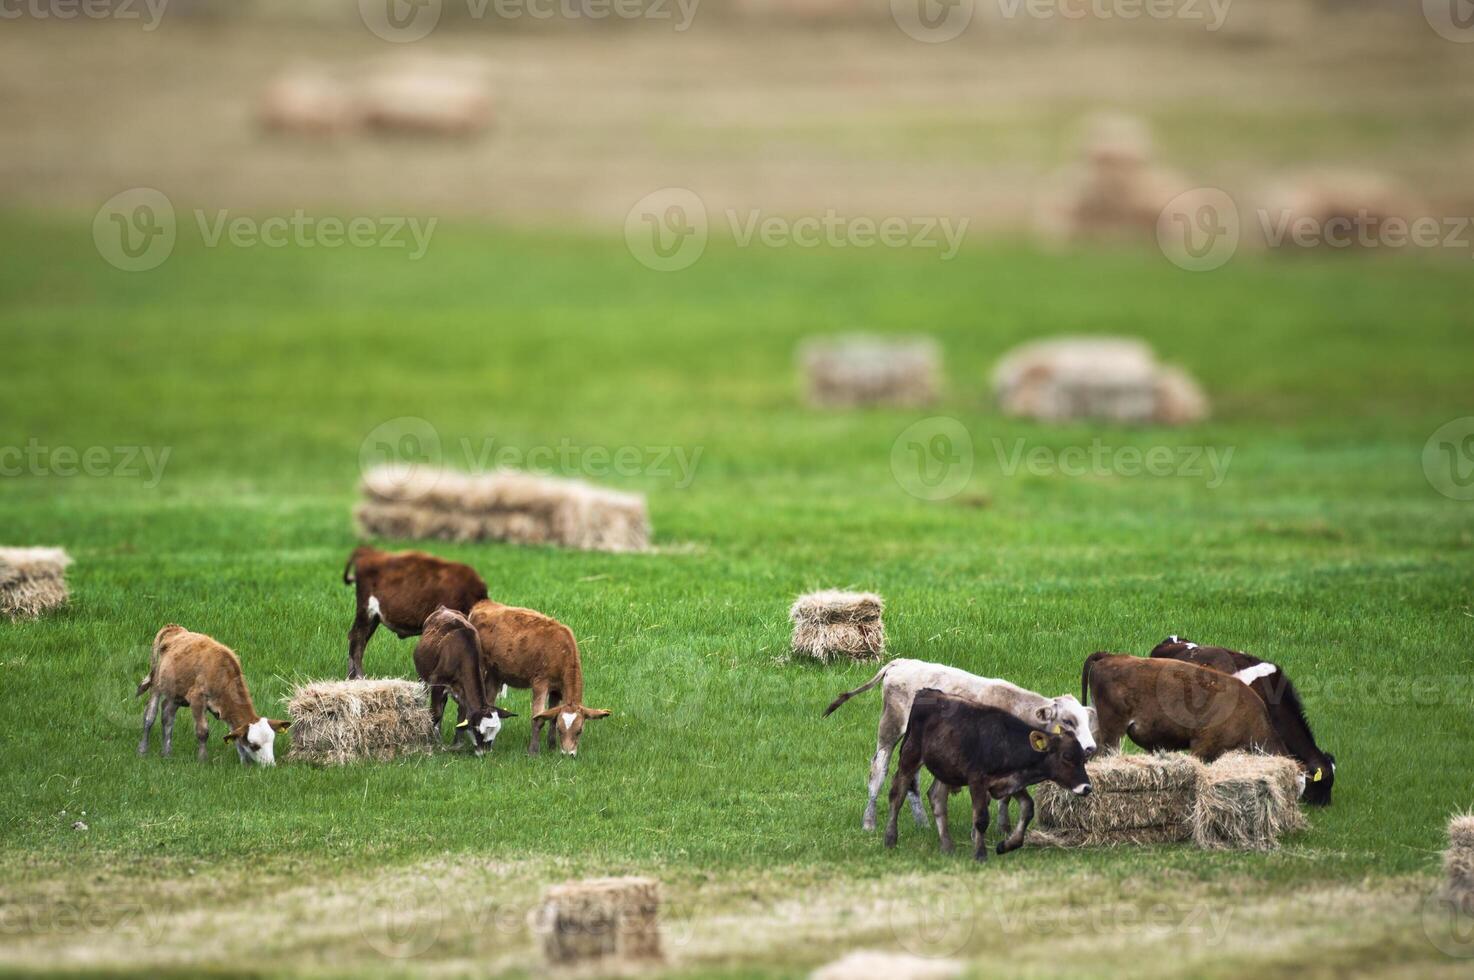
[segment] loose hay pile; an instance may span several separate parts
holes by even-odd
[[[1448,827],[1449,847],[1444,854],[1443,862],[1446,878],[1445,897],[1466,914],[1474,914],[1474,815],[1456,815],[1450,819]]]
[[[1304,829],[1306,822],[1298,804],[1304,771],[1294,760],[1287,757],[1232,751],[1205,768],[1199,787],[1193,815],[1193,840],[1200,848],[1211,849],[1267,850],[1276,848],[1280,835]]]
[[[843,654],[857,660],[876,659],[883,653],[885,642],[884,626],[882,621],[883,599],[877,594],[826,590],[799,596],[791,608],[790,616],[794,624],[792,649],[826,662],[836,655]]]
[[[395,679],[362,679],[358,680],[314,682],[298,686],[286,705],[292,725],[289,759],[328,765],[339,765],[360,759],[387,760],[398,756],[429,753],[437,742],[427,704],[427,690],[422,683]]]
[[[1194,804],[1204,765],[1194,757],[1185,754],[1127,755],[1114,754],[1087,763],[1093,790],[1089,797],[1079,797],[1051,783],[1040,784],[1036,800],[1040,842],[1069,847],[1130,845],[1179,841],[1191,839]]]
[[[1188,754],[1110,755],[1087,764],[1094,792],[1083,799],[1049,783],[1039,785],[1036,800],[1039,830],[1030,832],[1030,843],[1066,847],[1112,846],[1191,841],[1203,849],[1268,850],[1276,846],[1281,835],[1302,829],[1306,824],[1298,805],[1301,770],[1294,759],[1235,751],[1207,766]]]
[[[69,594],[64,571],[73,561],[62,548],[27,547],[0,548],[0,614],[10,619],[34,618],[45,612],[62,606],[68,601]]]
[[[571,882],[551,887],[546,892],[543,905],[533,915],[532,926],[541,939],[548,962],[557,965],[587,964],[615,960],[635,962],[660,962],[662,958],[659,930],[660,884],[654,879],[638,877],[620,877]]]
[[[928,338],[905,339],[887,339],[857,335],[809,341],[799,352],[806,379],[810,403],[822,407],[852,407],[865,405],[922,406],[935,400],[939,390],[940,356],[936,343]]]
[[[360,535],[412,539],[431,538],[458,541],[497,540],[523,544],[550,544],[577,549],[616,552],[643,551],[649,548],[650,525],[644,496],[596,487],[581,481],[503,470],[479,476],[424,466],[391,465],[374,468],[364,475],[361,487],[365,500],[354,511]]]
[[[1159,363],[1150,346],[1138,339],[1107,337],[1060,337],[1020,345],[1007,353],[993,370],[992,385],[1001,410],[1006,414],[1051,422],[1091,419],[1130,423],[1183,424],[1200,420],[1208,414],[1208,402],[1200,386],[1181,369]]]
[[[953,959],[927,958],[907,954],[872,951],[855,951],[816,970],[810,975],[812,980],[945,980],[962,974],[963,964]]]

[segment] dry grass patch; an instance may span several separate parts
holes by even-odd
[[[337,766],[362,759],[382,761],[405,755],[427,754],[433,749],[436,739],[428,707],[428,692],[421,682],[393,679],[361,679],[357,680],[312,682],[297,687],[286,703],[291,722],[291,747],[287,757],[291,760]]]

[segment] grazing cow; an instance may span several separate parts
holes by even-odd
[[[929,793],[937,823],[941,850],[949,854],[954,848],[947,826],[947,801],[954,787],[968,786],[972,800],[974,857],[979,861],[987,860],[986,835],[989,800],[1018,799],[1021,819],[1010,835],[996,846],[1000,855],[1021,847],[1035,808],[1026,788],[1047,779],[1082,797],[1092,790],[1085,764],[1086,754],[1074,735],[1063,732],[1051,734],[1025,723],[1009,711],[984,706],[928,688],[914,696],[904,743],[889,795],[889,816],[884,839],[886,847],[894,847],[897,839],[897,819],[902,800],[916,783],[922,765],[936,777]]]
[[[868,682],[853,690],[842,693],[824,710],[826,717],[851,698],[882,683],[882,710],[877,733],[877,747],[870,766],[867,803],[861,823],[864,830],[876,829],[876,804],[895,745],[906,732],[906,725],[916,693],[930,687],[983,705],[1002,709],[1051,732],[1057,728],[1075,736],[1088,756],[1096,749],[1094,712],[1081,705],[1072,695],[1050,699],[1002,680],[985,678],[948,666],[910,659],[895,659],[883,666]],[[917,786],[913,785],[909,800],[917,825],[927,825]]]
[[[1209,763],[1233,749],[1286,754],[1285,746],[1271,724],[1264,704],[1247,685],[1216,671],[1176,660],[1143,658],[1097,651],[1086,658],[1082,668],[1082,701],[1094,700],[1100,723],[1101,745],[1113,751],[1125,734],[1144,750],[1187,750]]]
[[[556,736],[562,754],[575,757],[585,720],[608,717],[612,712],[583,705],[583,682],[579,652],[572,630],[555,619],[535,610],[509,606],[487,599],[475,604],[468,615],[479,636],[484,684],[489,691],[504,685],[532,690],[532,734],[528,752],[537,755],[543,724],[551,721],[547,745],[552,748]]]
[[[343,583],[356,585],[356,615],[349,632],[348,679],[363,677],[362,660],[366,644],[381,623],[401,638],[419,635],[426,618],[440,606],[467,614],[473,604],[489,595],[485,583],[475,570],[466,565],[441,559],[420,551],[385,552],[369,547],[358,547],[350,554],[343,575]]]
[[[447,697],[454,697],[458,706],[458,722],[453,741],[458,741],[463,730],[469,729],[472,744],[477,756],[493,746],[504,719],[516,715],[495,706],[487,696],[481,671],[479,644],[475,628],[464,614],[441,606],[425,620],[423,633],[415,648],[414,659],[417,672],[430,691],[430,708],[434,732],[439,732]]]
[[[1265,702],[1272,725],[1286,746],[1288,754],[1300,762],[1308,774],[1303,799],[1311,805],[1324,806],[1330,804],[1336,768],[1335,756],[1318,748],[1298,693],[1288,677],[1278,665],[1242,652],[1220,647],[1202,646],[1172,635],[1151,650],[1150,657],[1179,660],[1232,675],[1249,686]]]
[[[137,687],[136,696],[152,691],[145,713],[138,754],[146,755],[151,727],[162,710],[162,756],[171,756],[174,718],[178,707],[188,704],[194,717],[198,760],[207,760],[208,714],[220,719],[229,727],[225,742],[234,742],[241,762],[274,766],[274,735],[288,728],[291,722],[265,718],[256,713],[236,653],[207,635],[191,632],[176,624],[168,624],[155,635],[149,671]]]

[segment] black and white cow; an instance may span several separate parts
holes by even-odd
[[[1265,704],[1273,727],[1283,742],[1287,753],[1306,769],[1306,781],[1303,797],[1308,804],[1323,806],[1330,805],[1336,765],[1334,756],[1320,749],[1316,743],[1299,696],[1289,678],[1278,665],[1242,652],[1220,647],[1202,646],[1175,635],[1159,643],[1151,652],[1150,657],[1179,660],[1231,675],[1249,686]]]

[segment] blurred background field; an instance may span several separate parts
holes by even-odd
[[[75,558],[70,607],[36,623],[0,626],[0,909],[0,970],[194,970],[219,950],[259,972],[526,972],[533,949],[519,916],[545,881],[581,874],[652,872],[664,877],[689,940],[674,953],[682,974],[797,975],[858,945],[910,948],[919,911],[896,892],[1004,901],[968,907],[977,928],[937,955],[1082,975],[1313,969],[1457,975],[1465,966],[1423,914],[1448,813],[1468,807],[1474,505],[1436,493],[1423,466],[1429,435],[1472,410],[1469,252],[1242,254],[1210,273],[1179,269],[1148,239],[1130,247],[1045,249],[1029,234],[1035,199],[1076,155],[1087,116],[1124,110],[1150,123],[1161,158],[1200,182],[1248,195],[1277,174],[1337,165],[1394,175],[1446,216],[1474,212],[1474,47],[1448,42],[1399,4],[1238,3],[1219,33],[1172,23],[990,21],[985,8],[957,41],[924,45],[900,31],[885,8],[702,7],[685,33],[659,24],[443,22],[424,42],[388,45],[342,9],[177,4],[153,32],[118,22],[0,24],[0,149],[0,447],[144,447],[169,454],[159,477],[0,477],[0,544],[64,544]],[[454,756],[333,770],[244,771],[212,741],[212,763],[134,757],[142,706],[131,698],[156,628],[172,620],[213,634],[239,651],[258,706],[278,706],[296,680],[342,675],[353,602],[340,577],[365,447],[382,424],[407,416],[430,423],[450,464],[474,467],[484,447],[667,450],[667,471],[590,476],[587,458],[554,471],[649,494],[655,552],[608,556],[482,543],[427,546],[478,567],[496,597],[552,612],[580,636],[591,702],[616,712],[587,733],[578,761],[524,756],[527,718],[512,719],[489,759]],[[1023,851],[978,870],[906,824],[894,854],[857,829],[876,704],[864,700],[825,720],[821,708],[874,669],[787,662],[789,601],[825,585],[885,594],[890,654],[943,661],[1056,694],[1076,689],[1080,660],[1095,648],[1143,653],[1170,631],[1279,659],[1301,687],[1319,740],[1338,756],[1337,802],[1274,855]],[[1014,344],[1059,333],[1136,335],[1198,378],[1213,400],[1211,419],[1176,429],[1007,419],[993,405],[987,373]],[[488,74],[494,124],[467,139],[347,133],[327,140],[261,132],[262,90],[294,66],[370,66],[424,57],[477,60]],[[805,404],[794,355],[806,337],[851,331],[934,336],[943,354],[944,391],[934,408],[819,411]],[[922,249],[740,245],[725,234],[727,208],[777,215],[931,215],[972,222],[955,259]],[[394,249],[205,245],[193,211],[242,215],[414,216],[439,220],[422,259]],[[641,265],[623,237],[630,208],[653,189],[689,187],[712,216],[712,242],[691,266],[666,274]],[[179,214],[179,242],[156,269],[125,273],[99,254],[92,223],[104,200],[140,185],[163,191]],[[901,434],[928,415],[957,420],[971,437],[972,476],[952,499],[919,500],[893,461]],[[1019,446],[1055,454],[1094,445],[1217,451],[1223,476],[1010,471]],[[140,901],[162,925],[208,939],[203,953],[123,929],[69,927],[67,908],[115,925]],[[1185,945],[1190,929],[1132,927],[1163,895],[1178,915],[1220,914],[1227,938]],[[386,898],[443,940],[408,957],[372,914]],[[370,675],[408,675],[412,645],[379,632],[365,658]],[[1111,910],[1079,930],[1058,919],[1067,909]],[[461,913],[513,909],[505,929]]]

